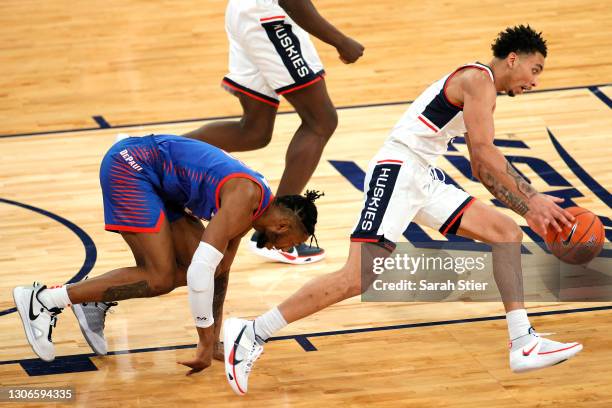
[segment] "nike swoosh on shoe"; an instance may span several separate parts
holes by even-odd
[[[31,294],[31,297],[29,307],[29,318],[32,320],[36,320],[40,314],[40,312],[38,315],[34,315],[33,306],[33,301],[35,293],[34,289]]]
[[[526,351],[523,348],[523,356],[527,357],[528,356],[529,356],[539,343],[540,342],[536,342],[530,350]]]

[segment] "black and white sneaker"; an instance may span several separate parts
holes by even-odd
[[[285,251],[276,249],[258,248],[257,245],[257,241],[259,233],[255,232],[252,236],[249,242],[249,248],[258,255],[273,261],[299,265],[317,262],[325,258],[325,250],[317,246],[313,246],[303,243],[295,247],[292,247],[290,251]]]
[[[94,352],[98,355],[107,355],[107,342],[104,335],[105,322],[105,318],[110,308],[117,305],[117,302],[92,302],[72,305],[72,310],[78,321],[82,333],[85,339]]]
[[[52,328],[56,326],[57,316],[62,310],[58,308],[48,309],[38,298],[40,292],[47,287],[35,281],[32,286],[22,286],[14,288],[13,293],[13,298],[23,325],[27,339],[35,353],[44,361],[50,362],[55,359],[55,352],[51,337],[52,333]]]

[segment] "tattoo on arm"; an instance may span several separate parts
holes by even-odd
[[[526,201],[519,196],[510,191],[488,170],[486,166],[481,165],[479,171],[481,182],[488,190],[506,206],[522,216],[526,214],[529,210],[529,207]],[[517,177],[523,178],[517,173]],[[532,189],[528,183],[527,186]],[[513,169],[514,172],[517,172]]]
[[[106,302],[109,301],[116,301],[134,298],[150,297],[152,293],[150,288],[148,282],[143,280],[135,283],[117,286],[113,286],[106,289],[103,294],[101,300]]]
[[[213,315],[215,322],[220,322],[224,301],[226,295],[227,287],[229,279],[229,273],[224,273],[215,278],[214,285],[213,310]]]
[[[516,185],[518,190],[523,194],[529,199],[538,193],[515,169],[510,162],[506,162],[506,173],[515,180]]]

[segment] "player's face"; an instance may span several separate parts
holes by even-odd
[[[539,76],[542,72],[544,67],[544,56],[538,52],[531,54],[518,54],[511,62],[511,70],[510,79],[506,93],[512,97],[516,95],[521,94],[525,91],[530,90],[538,85],[539,81]]]
[[[289,228],[281,225],[271,228],[267,228],[263,233],[258,235],[257,248],[263,248],[272,249],[274,248],[288,251],[293,247],[305,242],[308,238],[308,234],[300,227],[296,226]]]

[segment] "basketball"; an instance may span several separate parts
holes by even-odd
[[[572,207],[565,209],[575,217],[575,223],[570,227],[564,226],[560,233],[551,228],[549,228],[546,238],[546,243],[551,252],[562,261],[567,263],[576,265],[588,263],[599,254],[603,247],[604,233],[604,228],[602,222],[595,214],[588,210],[580,207]]]

